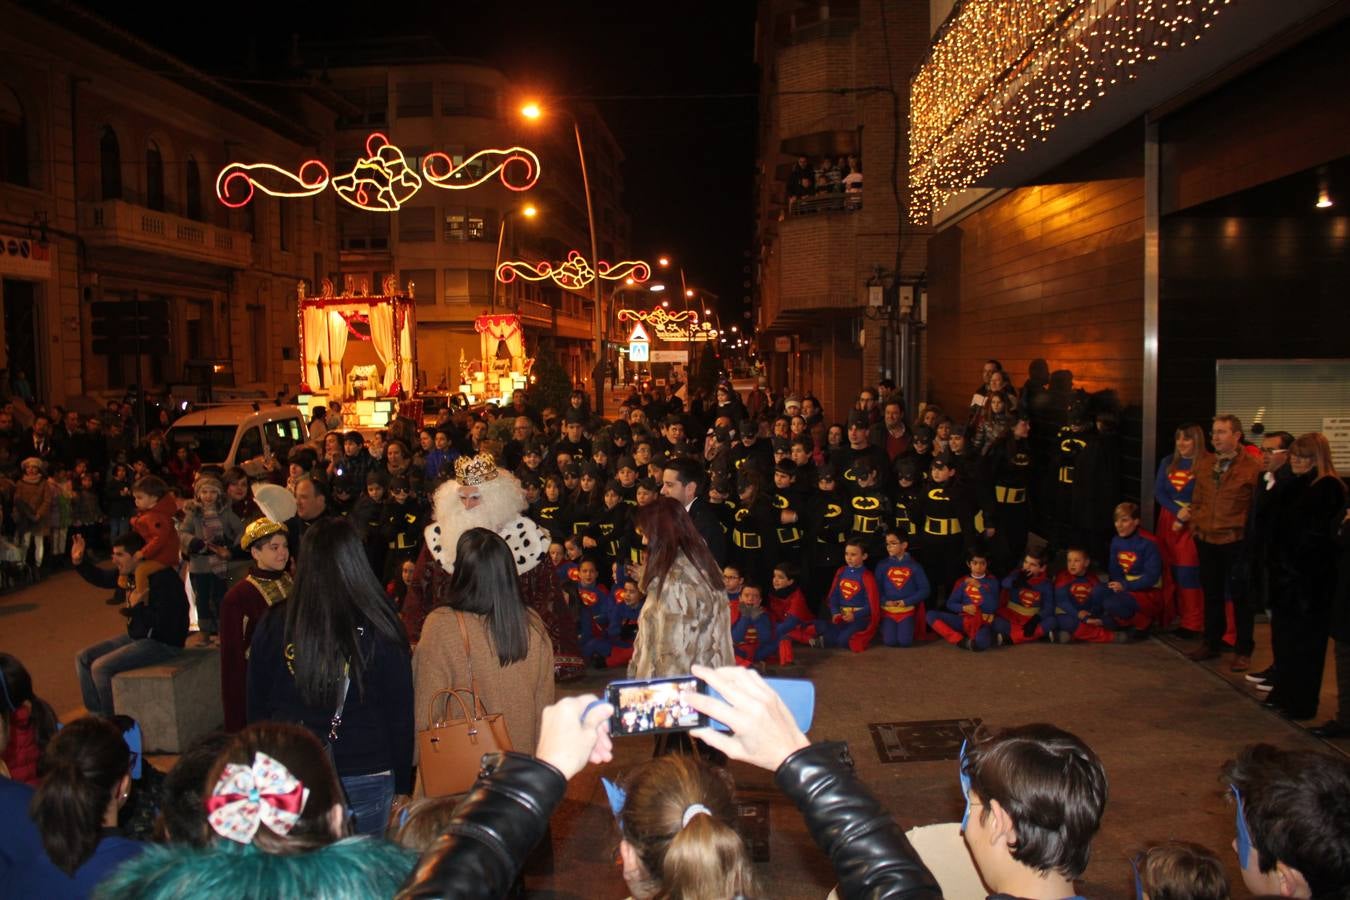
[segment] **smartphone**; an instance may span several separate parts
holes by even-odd
[[[683,701],[682,694],[688,692],[708,693],[705,683],[692,676],[678,676],[644,681],[623,681],[610,683],[606,689],[606,701],[614,707],[610,732],[614,736],[624,736],[684,731],[708,725],[707,717],[694,710]]]

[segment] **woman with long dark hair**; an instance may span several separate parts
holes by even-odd
[[[42,762],[43,779],[27,810],[40,838],[41,852],[16,857],[8,870],[4,887],[6,897],[87,897],[109,872],[144,851],[144,844],[122,837],[116,830],[118,812],[127,800],[131,785],[131,752],[118,725],[106,718],[86,717],[71,723],[56,735],[48,746]]]
[[[188,896],[208,900],[243,897],[356,898],[393,896],[414,865],[416,855],[382,839],[349,838],[343,789],[318,739],[307,729],[291,724],[270,722],[250,725],[230,739],[205,776],[203,824],[209,842],[201,847],[186,843],[154,847],[118,870],[98,888],[101,900],[167,900]]]
[[[1275,684],[1266,701],[1291,720],[1309,719],[1316,715],[1332,618],[1332,599],[1336,582],[1337,536],[1346,504],[1346,488],[1335,468],[1329,444],[1324,434],[1313,432],[1298,437],[1290,447],[1289,464],[1293,477],[1277,488],[1271,502],[1270,553],[1271,632],[1274,655]]]
[[[305,531],[291,598],[271,608],[259,625],[251,644],[248,677],[248,721],[266,720],[301,723],[330,745],[358,834],[380,834],[384,829],[396,794],[409,795],[412,789],[413,721],[411,665],[406,631],[369,566],[360,538],[346,519],[322,518]]]
[[[646,599],[640,614],[633,656],[628,667],[629,678],[642,679],[687,674],[694,663],[715,667],[734,664],[729,612],[721,570],[682,504],[673,498],[661,496],[638,510],[635,526],[648,550],[638,578]]]
[[[31,676],[19,659],[7,653],[0,653],[0,718],[4,719],[9,737],[8,743],[0,746],[0,759],[8,770],[8,777],[15,781],[35,786],[38,782],[38,765],[40,757],[59,727],[56,714],[50,705],[35,694]]]
[[[502,714],[515,752],[534,753],[541,710],[554,700],[553,647],[542,619],[526,605],[520,593],[516,565],[508,545],[497,533],[485,528],[471,528],[462,534],[456,546],[456,558],[472,564],[454,566],[448,603],[432,610],[427,616],[414,657],[415,712],[418,731],[428,727],[432,716],[431,701],[440,690],[467,689],[476,681],[479,698],[489,712]],[[452,717],[460,717],[457,705],[448,707]]]

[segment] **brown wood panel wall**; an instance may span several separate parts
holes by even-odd
[[[1033,359],[1046,358],[1052,370],[1070,369],[1076,384],[1090,391],[1116,389],[1127,406],[1139,403],[1142,378],[1143,212],[1143,179],[1125,178],[1023,187],[936,235],[929,244],[930,262],[928,352],[929,397],[948,410],[964,411],[985,358],[999,358],[1019,388]]]

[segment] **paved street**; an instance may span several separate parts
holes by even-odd
[[[881,763],[868,724],[978,718],[991,726],[1049,720],[1082,736],[1104,758],[1112,785],[1108,810],[1084,887],[1087,896],[1130,898],[1128,855],[1147,841],[1177,837],[1225,849],[1232,837],[1232,815],[1217,781],[1219,765],[1246,743],[1265,740],[1288,748],[1329,749],[1327,745],[1263,709],[1226,669],[1193,665],[1162,640],[1133,645],[1033,645],[972,655],[938,643],[905,651],[874,648],[859,656],[806,650],[792,674],[814,679],[820,695],[812,738],[849,741],[861,775],[906,827],[958,819],[961,807],[954,760]],[[32,672],[39,692],[63,713],[79,706],[72,659],[80,647],[121,630],[123,619],[74,574],[66,572],[0,598],[0,649],[18,654]],[[575,780],[554,822],[554,873],[530,876],[533,897],[620,898],[626,896],[615,855],[617,842],[598,777],[621,772],[650,756],[651,739],[619,740],[617,761],[603,770],[589,770]],[[768,863],[761,866],[769,897],[820,898],[833,883],[828,864],[805,834],[798,814],[773,790],[769,774],[734,765],[741,797],[750,815],[768,810]],[[578,689],[600,691],[607,675],[593,672]],[[1322,711],[1325,716],[1335,698],[1324,692]],[[1258,648],[1267,646],[1266,636],[1258,632]]]

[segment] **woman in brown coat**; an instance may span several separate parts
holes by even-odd
[[[720,569],[689,515],[677,500],[664,496],[639,509],[636,526],[648,549],[638,582],[646,597],[638,622],[638,629],[628,675],[635,680],[687,674],[694,663],[716,668],[736,663],[731,638],[729,608]]]
[[[540,616],[526,606],[519,592],[515,563],[506,542],[492,530],[474,527],[461,536],[456,547],[456,559],[470,564],[455,566],[448,605],[437,607],[428,614],[413,658],[416,729],[420,732],[430,726],[432,700],[439,691],[453,688],[467,690],[476,679],[479,698],[489,713],[502,713],[515,752],[534,754],[541,711],[554,700],[553,653],[549,637]],[[452,704],[449,711],[452,718],[461,718],[458,705]]]

